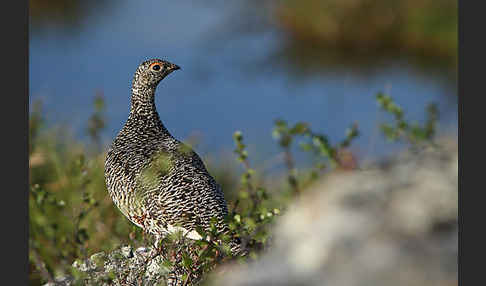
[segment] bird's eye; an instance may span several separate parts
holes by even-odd
[[[158,71],[161,69],[161,66],[157,64],[155,65],[153,65],[152,68],[153,70]]]

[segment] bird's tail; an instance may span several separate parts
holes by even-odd
[[[240,238],[238,237],[236,237],[229,243],[230,249],[233,256],[245,256],[248,254],[248,250],[243,244]]]
[[[175,270],[174,270],[170,272],[167,277],[166,284],[168,286],[182,286],[184,281],[183,281],[182,277],[182,273],[179,272]]]

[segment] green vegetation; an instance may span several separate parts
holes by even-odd
[[[404,116],[402,108],[395,104],[390,96],[380,93],[376,97],[379,104],[382,109],[393,115],[394,124],[383,123],[380,127],[383,132],[389,141],[405,141],[413,145],[430,144],[435,134],[435,126],[439,115],[437,105],[432,103],[426,107],[427,117],[425,124],[422,126],[416,122],[410,123],[404,119]]]
[[[380,0],[376,1],[356,0],[352,1],[330,0],[286,0],[276,2],[272,17],[273,21],[288,37],[290,45],[284,49],[299,50],[294,54],[311,57],[316,61],[324,51],[335,51],[343,56],[338,62],[351,56],[365,58],[375,58],[390,55],[394,57],[406,55],[415,58],[422,63],[435,62],[455,68],[457,64],[457,54],[458,48],[457,25],[458,16],[457,1],[451,0]],[[309,50],[315,50],[316,53],[309,54]],[[308,50],[307,54],[301,51]],[[339,56],[333,53],[332,57]],[[287,51],[287,55],[293,52]]]
[[[95,111],[88,124],[91,142],[86,144],[76,143],[65,129],[48,128],[45,124],[40,103],[34,104],[30,117],[29,173],[30,177],[29,208],[29,260],[31,285],[38,285],[61,275],[70,274],[81,280],[83,276],[70,266],[76,259],[83,259],[96,252],[113,250],[123,244],[130,244],[135,247],[151,244],[153,239],[143,234],[140,229],[131,224],[116,208],[107,193],[104,181],[104,156],[99,147],[99,134],[104,128],[104,105],[102,95],[95,98]],[[162,255],[165,266],[178,265],[187,273],[185,280],[191,280],[194,274],[207,273],[226,261],[235,259],[244,260],[257,258],[261,252],[268,248],[271,240],[271,228],[277,217],[285,212],[287,206],[314,181],[326,173],[338,169],[356,168],[348,162],[349,147],[359,134],[357,124],[353,124],[340,142],[333,144],[325,135],[314,132],[306,122],[300,122],[290,125],[285,120],[275,120],[273,136],[284,152],[287,171],[280,183],[267,187],[252,167],[250,161],[251,156],[245,148],[243,133],[236,131],[233,136],[236,147],[234,151],[237,160],[245,167],[238,182],[236,176],[223,167],[209,166],[210,171],[222,185],[228,198],[235,198],[228,201],[230,210],[227,220],[235,235],[247,242],[249,254],[246,258],[231,257],[228,244],[230,237],[217,234],[215,228],[206,233],[202,229],[198,230],[203,237],[210,237],[209,241],[188,242],[177,233],[162,240]],[[429,117],[424,126],[408,123],[404,118],[402,109],[388,96],[379,93],[376,98],[382,108],[393,115],[393,124],[387,123],[381,126],[385,136],[394,140],[403,140],[415,146],[433,142],[438,114],[433,104],[428,109]],[[291,147],[298,139],[302,152],[311,152],[315,161],[310,169],[298,168],[294,162]],[[174,259],[176,253],[180,254],[180,258]],[[114,277],[105,277],[108,281]]]

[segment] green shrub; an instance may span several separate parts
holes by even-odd
[[[451,0],[381,0],[375,1],[357,0],[353,1],[331,0],[286,0],[276,2],[273,17],[274,22],[283,30],[292,44],[298,46],[315,46],[322,53],[322,49],[335,50],[347,55],[367,55],[406,54],[415,56],[425,61],[433,60],[446,62],[454,68],[457,64],[457,24],[458,20],[457,7],[457,1]]]

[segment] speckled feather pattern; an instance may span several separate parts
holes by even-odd
[[[173,137],[162,123],[157,112],[154,99],[156,87],[160,81],[174,70],[179,68],[175,65],[159,59],[152,59],[141,64],[136,71],[132,83],[131,107],[129,117],[108,151],[105,163],[105,180],[108,191],[115,204],[128,219],[146,231],[159,237],[166,235],[175,226],[181,227],[189,232],[195,230],[195,225],[200,225],[205,229],[209,229],[212,218],[216,218],[217,227],[218,231],[227,232],[229,227],[223,221],[228,212],[222,189],[208,172],[204,164],[198,155],[186,145]]]

